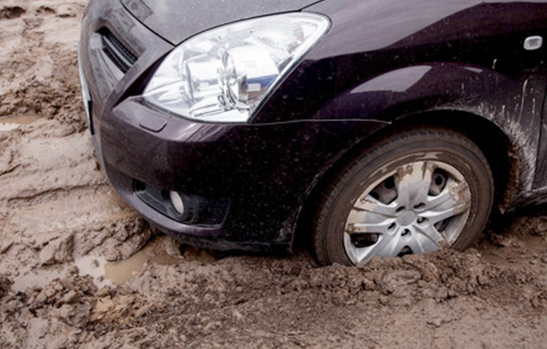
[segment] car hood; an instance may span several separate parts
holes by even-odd
[[[314,0],[194,0],[120,0],[129,12],[150,29],[171,43],[176,45],[193,35],[213,27],[243,19],[276,13],[296,11],[322,1]]]

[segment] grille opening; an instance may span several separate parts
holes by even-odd
[[[113,61],[116,66],[123,72],[126,72],[134,65],[138,58],[139,57],[135,54],[118,39],[116,37],[111,31],[105,28],[100,31],[101,38],[103,47],[103,51],[109,59]]]

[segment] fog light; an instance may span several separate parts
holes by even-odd
[[[176,211],[180,214],[182,215],[184,212],[184,204],[180,194],[175,191],[170,191],[170,199],[171,203]]]

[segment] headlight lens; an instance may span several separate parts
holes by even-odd
[[[330,21],[321,15],[302,13],[291,13],[249,20],[217,28],[195,36],[173,50],[164,60],[145,89],[143,96],[149,103],[183,117],[204,121],[227,122],[247,122],[256,109],[274,87],[326,32],[330,25]]]

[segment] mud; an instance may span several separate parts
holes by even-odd
[[[85,1],[35,0],[23,2],[0,0],[0,42],[4,53],[0,57],[0,265],[0,348],[275,348],[355,348],[420,348],[543,348],[547,339],[547,210],[541,208],[515,216],[492,228],[475,247],[464,253],[445,251],[423,256],[373,260],[363,270],[339,266],[319,267],[305,251],[283,256],[265,256],[216,253],[183,246],[158,233],[121,201],[99,169],[92,147],[79,94],[75,49]]]

